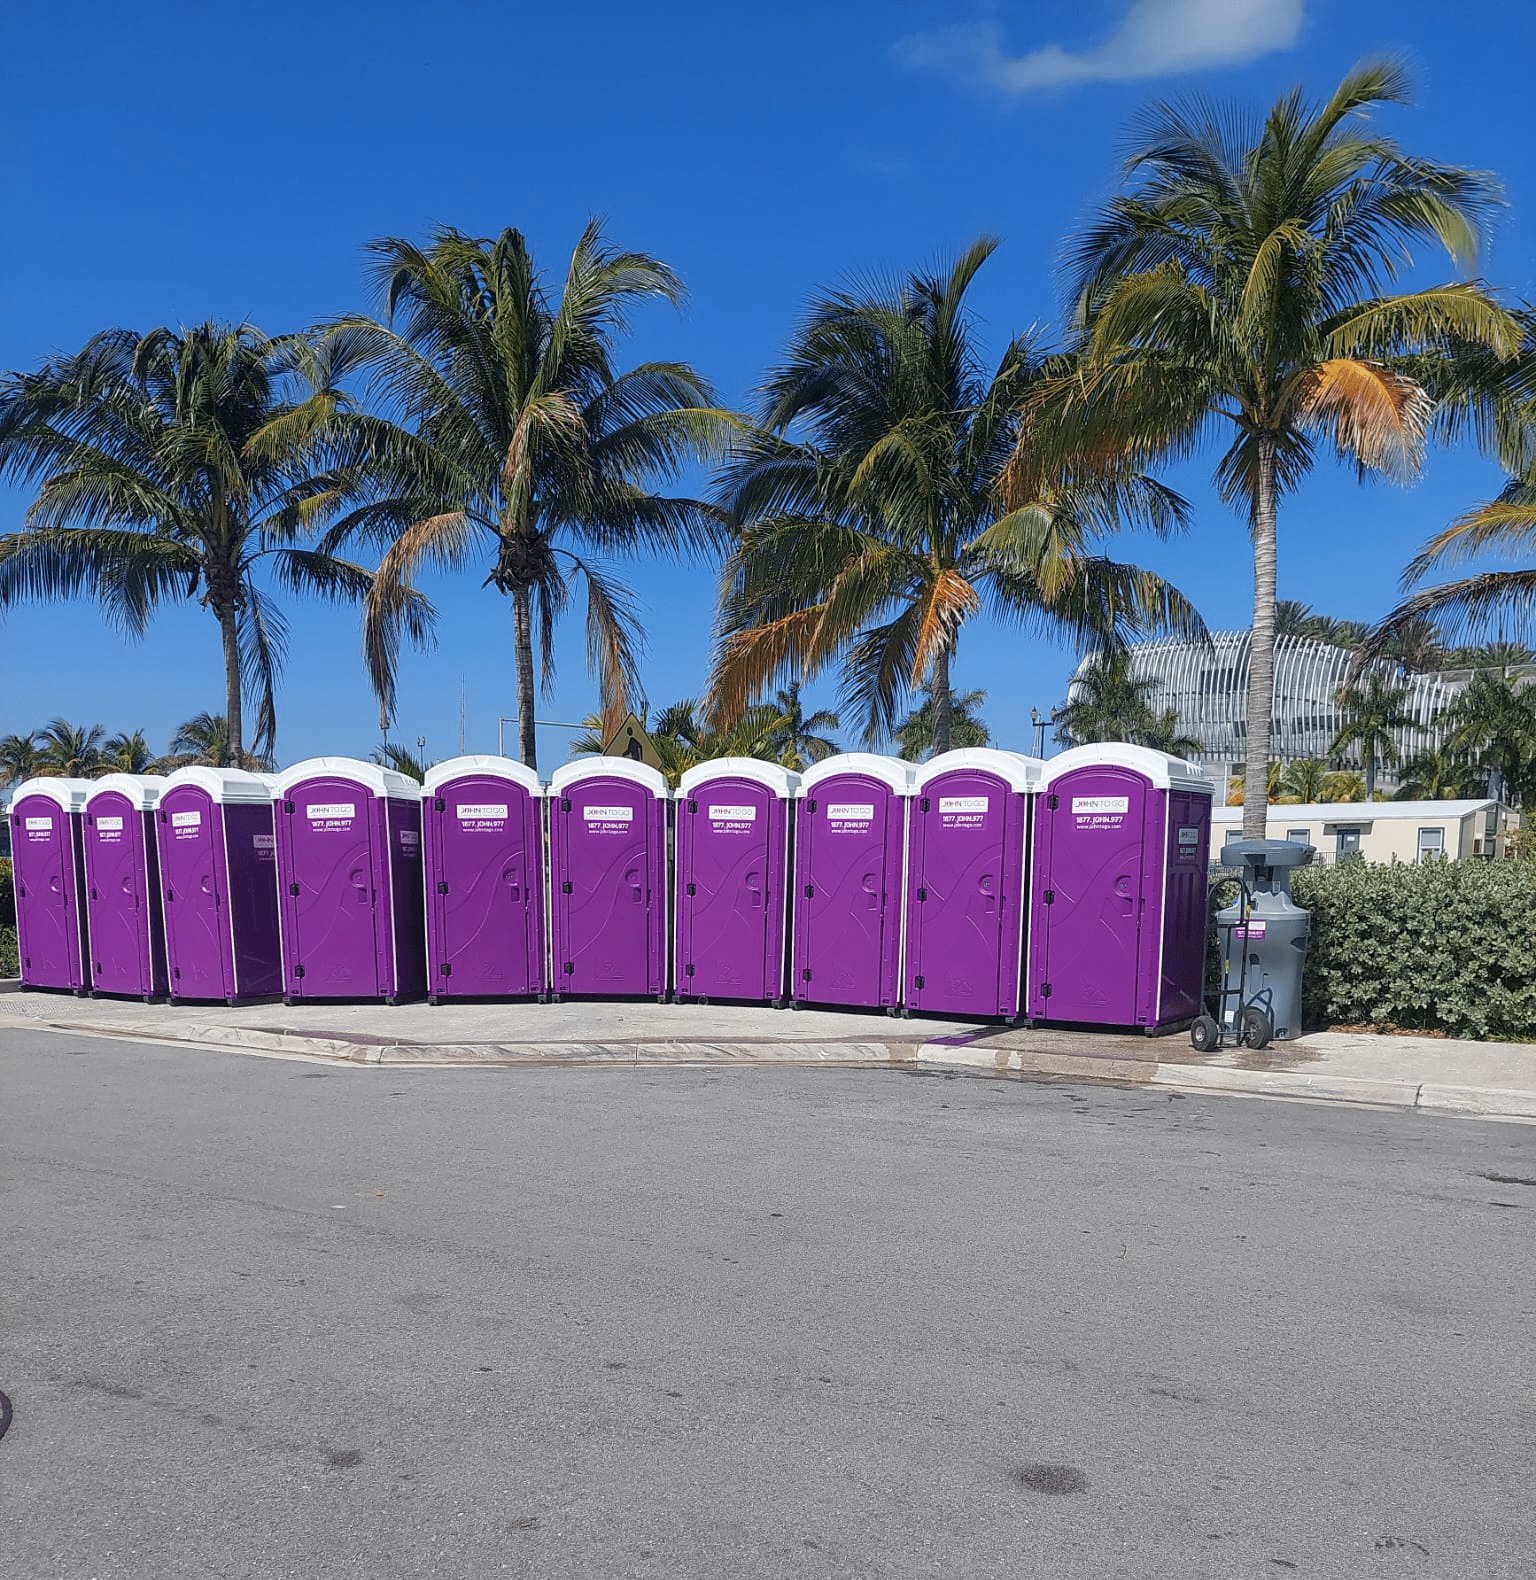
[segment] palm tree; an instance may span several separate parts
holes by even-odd
[[[1480,796],[1486,792],[1486,774],[1462,755],[1445,747],[1428,749],[1403,763],[1397,799],[1410,800],[1460,799]]]
[[[1101,741],[1131,741],[1151,716],[1149,698],[1157,683],[1153,677],[1134,674],[1129,653],[1099,653],[1074,677],[1066,704],[1055,712],[1057,738],[1063,745],[1072,746]]]
[[[340,474],[320,469],[316,456],[331,433],[340,399],[325,365],[297,341],[270,339],[251,327],[206,323],[177,333],[163,327],[141,337],[123,329],[97,335],[79,354],[0,378],[0,477],[41,485],[21,531],[0,538],[0,603],[91,594],[114,623],[137,637],[163,603],[195,600],[210,611],[221,632],[229,762],[244,762],[244,697],[257,699],[256,750],[270,750],[276,727],[274,685],[285,647],[285,621],[258,578],[263,562],[280,587],[337,600],[361,597],[372,582],[366,570],[297,544],[299,534],[333,505]]]
[[[1360,802],[1367,799],[1365,778],[1356,771],[1337,771],[1329,774],[1324,783],[1324,800],[1328,802]]]
[[[428,765],[403,745],[384,741],[370,753],[370,761],[420,782],[424,779]]]
[[[422,566],[485,569],[485,581],[511,600],[521,760],[535,767],[535,654],[543,685],[554,677],[554,627],[578,586],[585,586],[587,651],[608,718],[623,712],[635,684],[636,606],[634,594],[611,574],[606,559],[646,551],[694,555],[725,543],[717,512],[699,502],[649,492],[651,482],[673,478],[688,459],[714,452],[730,425],[705,383],[686,363],[650,361],[618,374],[612,360],[631,305],[654,298],[677,306],[684,292],[672,270],[647,255],[613,249],[594,220],[574,248],[558,300],[552,298],[518,230],[482,240],[442,227],[424,247],[392,237],[370,245],[381,318],[350,317],[328,327],[321,342],[327,360],[366,371],[381,405],[401,421],[355,418],[349,455],[360,467],[352,509],[321,542],[328,550],[359,538],[387,546],[365,615],[365,656],[386,729],[393,714],[402,607]]]
[[[892,735],[898,746],[898,756],[905,761],[922,761],[938,753],[935,723],[937,700],[931,690],[925,694],[923,702],[896,725]],[[985,690],[976,689],[950,696],[950,737],[947,749],[987,746],[991,744],[990,733],[976,712],[986,700]]]
[[[64,777],[93,778],[103,767],[102,744],[106,733],[102,725],[76,726],[61,717],[54,717],[36,736],[39,752],[39,766],[42,773]]]
[[[1464,755],[1492,773],[1488,792],[1495,796],[1508,796],[1522,803],[1536,788],[1536,687],[1491,671],[1479,671],[1441,717],[1447,731],[1444,745],[1452,752]]]
[[[840,728],[839,715],[829,710],[819,710],[807,717],[803,713],[800,682],[791,682],[776,692],[773,705],[779,716],[769,735],[769,742],[779,764],[798,773],[812,763],[820,761],[836,753],[838,749],[835,741],[821,732]]]
[[[1400,760],[1394,733],[1413,725],[1414,721],[1407,709],[1410,690],[1395,677],[1389,677],[1378,670],[1371,670],[1363,685],[1356,685],[1344,691],[1340,699],[1345,718],[1329,747],[1330,755],[1340,755],[1357,747],[1364,765],[1365,799],[1374,799],[1377,761],[1392,767]]]
[[[1318,758],[1295,759],[1284,766],[1279,785],[1285,793],[1295,797],[1297,802],[1305,804],[1318,803],[1325,799],[1329,770],[1325,762]]]
[[[143,730],[139,729],[130,734],[121,732],[108,738],[101,749],[101,772],[148,774],[157,772],[160,764],[146,742]]]
[[[1272,761],[1266,766],[1265,779],[1266,792],[1265,797],[1266,807],[1280,798],[1283,786],[1284,765],[1278,761]],[[1235,776],[1229,781],[1227,805],[1246,805],[1246,776]]]
[[[13,785],[24,781],[41,772],[41,757],[36,732],[24,735],[13,734],[0,738],[0,785]]]
[[[763,391],[760,431],[739,447],[722,492],[742,535],[726,571],[711,706],[732,718],[781,677],[812,678],[833,663],[842,666],[845,698],[860,712],[867,741],[891,734],[904,697],[926,686],[934,701],[933,747],[941,753],[952,744],[950,669],[962,627],[985,607],[1002,619],[1095,645],[1111,645],[1133,631],[1204,632],[1194,609],[1158,576],[1104,558],[1100,541],[1123,521],[1167,533],[1183,524],[1183,501],[1110,457],[1090,475],[1085,456],[1075,468],[1041,469],[1020,446],[1021,406],[1049,369],[1027,337],[1013,339],[990,375],[983,366],[964,297],[996,243],[982,238],[946,270],[856,288],[817,299]]]
[[[1194,759],[1204,751],[1204,744],[1199,738],[1188,733],[1176,708],[1170,707],[1155,713],[1149,710],[1144,721],[1135,734],[1130,738],[1133,742],[1178,758]]]
[[[233,761],[225,715],[202,711],[179,724],[170,741],[167,755],[162,761],[168,769],[196,765],[207,766],[221,766]],[[243,753],[244,766],[256,771],[269,771],[274,764],[271,754]]]
[[[1386,62],[1352,69],[1325,105],[1310,108],[1298,89],[1276,102],[1261,128],[1248,127],[1235,109],[1157,106],[1146,115],[1128,168],[1134,182],[1077,240],[1072,257],[1072,287],[1081,318],[1086,364],[1075,380],[1059,380],[1046,407],[1060,444],[1135,444],[1141,456],[1185,453],[1212,429],[1232,425],[1215,475],[1224,498],[1241,507],[1253,542],[1255,584],[1246,740],[1245,836],[1263,837],[1267,814],[1259,789],[1272,745],[1277,501],[1307,473],[1321,442],[1364,470],[1407,476],[1414,471],[1435,407],[1424,379],[1471,347],[1492,368],[1520,346],[1521,325],[1476,283],[1451,283],[1409,293],[1384,294],[1414,241],[1440,245],[1457,264],[1471,260],[1499,191],[1489,176],[1410,157],[1369,124],[1371,107],[1407,99],[1403,68]],[[1445,424],[1465,420],[1466,402],[1447,397]]]

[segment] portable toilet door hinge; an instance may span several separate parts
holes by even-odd
[[[563,965],[563,973],[569,975],[574,973],[574,966],[573,962],[567,961]]]
[[[925,976],[919,975],[914,978],[914,987],[920,990],[925,986]]]
[[[449,884],[445,881],[439,881],[436,887],[438,894],[447,894],[449,891]]]
[[[808,899],[814,897],[814,885],[807,883],[804,887],[804,897]]]
[[[561,885],[561,892],[568,895],[573,893],[573,883],[569,880],[564,880]]]
[[[690,814],[697,813],[697,800],[693,798],[689,798],[687,802],[687,809]]]
[[[802,972],[802,979],[807,982],[811,980],[812,976],[812,972],[810,968],[804,968]]]
[[[927,892],[925,887],[920,887],[917,891],[916,897],[919,902],[926,902]]]
[[[448,962],[440,964],[439,971],[440,976],[450,977],[452,973],[452,964]]]
[[[1047,805],[1050,810],[1056,810],[1059,804],[1059,797],[1055,794],[1050,794],[1047,799]]]
[[[1051,983],[1041,983],[1040,992],[1042,999],[1047,999],[1051,996],[1052,990]]]
[[[439,812],[445,811],[446,807],[445,798],[438,797],[434,799],[434,809]]]
[[[920,810],[925,813],[930,810],[930,798],[925,796],[920,799]]]
[[[695,972],[694,965],[690,963],[685,966],[685,975],[690,978],[694,976]]]
[[[563,813],[569,813],[571,810],[571,799],[562,797],[560,805],[560,808]]]
[[[806,808],[808,813],[815,813],[817,806],[816,799],[812,798],[806,802]]]
[[[285,814],[289,815],[293,815],[295,811],[295,803],[290,799],[285,799],[283,805]]]
[[[160,820],[164,823],[168,821],[168,814],[165,812],[160,812]]]
[[[690,882],[686,884],[685,889],[686,895],[693,898],[696,894],[696,884]]]
[[[289,886],[289,894],[297,897],[300,893],[300,885],[295,882],[290,882]]]
[[[1048,906],[1053,905],[1055,900],[1054,889],[1046,889],[1043,894],[1043,903]]]
[[[294,974],[295,978],[303,978],[305,975],[305,968],[301,965],[296,965],[294,968]]]

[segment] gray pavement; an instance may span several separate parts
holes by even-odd
[[[1536,1120],[1536,1045],[1320,1032],[1258,1052],[1236,1049],[1196,1055],[1181,1032],[1158,1037],[1039,1027],[1005,1027],[929,1018],[894,1019],[877,1012],[787,1011],[740,1005],[675,1005],[622,1001],[381,1006],[377,1004],[162,1005],[35,992],[0,991],[0,1024],[19,1019],[43,1027],[380,1065],[515,1063],[796,1063],[919,1064],[1109,1080],[1130,1083]]]
[[[0,1019],[0,1149],[6,1233],[1,1384],[17,1408],[0,1453],[5,1512],[0,1572],[32,1580],[538,1577],[553,1580],[947,1576],[1112,1580],[1286,1575],[1525,1580],[1535,1546],[1530,1218],[1536,1207],[1536,1133],[1530,1126],[920,1068],[362,1068],[54,1033]]]

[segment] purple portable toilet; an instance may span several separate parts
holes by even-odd
[[[979,748],[954,750],[931,759],[917,773],[914,784],[908,846],[903,977],[905,1006],[918,1011],[1016,1019],[1020,1011],[1028,894],[1028,854],[1033,800],[1046,767],[1041,761],[1008,751]]]
[[[424,995],[426,988],[420,787],[414,779],[373,764],[347,758],[323,757],[306,760],[277,775],[272,783],[285,1003],[311,999],[381,999],[390,1004]]]
[[[565,994],[666,998],[667,881],[666,808],[669,795],[663,775],[647,765],[624,758],[590,756],[565,764],[553,774],[548,791],[550,842],[551,981],[556,1001]]]
[[[503,756],[467,755],[436,764],[426,773],[422,795],[429,993],[432,1003],[458,997],[546,997],[548,990],[544,928],[544,840],[542,818],[544,791],[534,770]]]
[[[775,764],[747,758],[720,758],[692,767],[683,774],[675,800],[676,856],[674,871],[675,941],[673,981],[677,1000],[720,998],[783,1003],[788,907],[790,810],[800,777]]]
[[[912,793],[913,768],[908,763],[876,754],[854,753],[834,756],[812,766],[801,778],[796,819],[791,977],[792,1004],[817,1003],[886,1008],[893,1015],[898,1004],[904,857],[908,801]]]
[[[93,782],[83,811],[88,925],[93,993],[139,997],[148,1002],[167,994],[168,979],[159,869],[156,809],[166,779],[149,775],[111,774]]]
[[[1068,750],[1048,762],[1036,805],[1027,1002],[1031,1019],[1154,1028],[1190,1020],[1201,1011],[1207,916],[1207,871],[1212,785],[1197,766],[1154,750],[1122,743],[1096,743]]]
[[[157,809],[160,866],[171,999],[222,1000],[229,1004],[282,994],[282,976],[271,777],[234,769],[196,766],[180,769],[167,778]]]
[[[70,990],[83,996],[90,984],[84,868],[83,810],[92,782],[81,779],[51,777],[26,780],[15,789],[9,806],[21,981],[24,987]]]

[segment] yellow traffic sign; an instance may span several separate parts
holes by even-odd
[[[654,744],[644,727],[634,714],[630,712],[604,746],[603,755],[627,758],[645,763],[660,771],[662,764]]]

